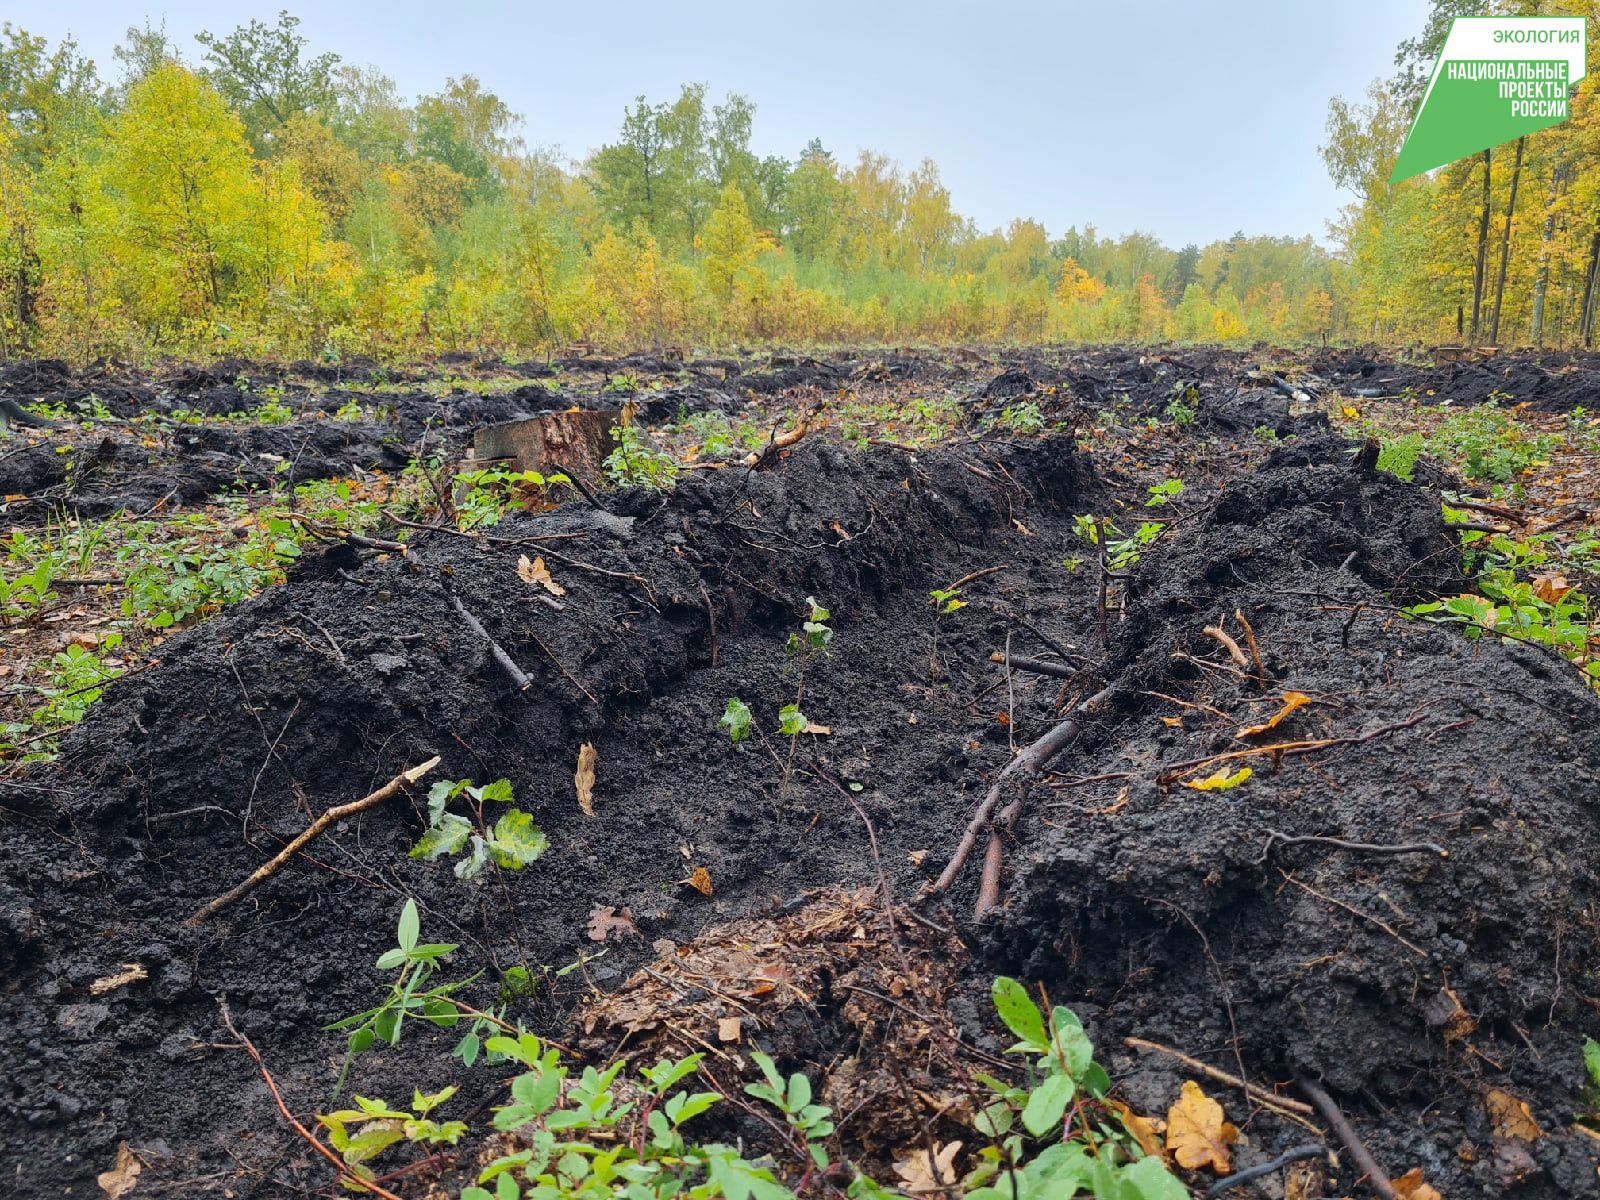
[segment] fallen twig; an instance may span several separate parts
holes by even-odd
[[[1267,681],[1267,676],[1257,640],[1250,622],[1244,615],[1241,608],[1236,607],[1234,615],[1244,631],[1249,652],[1255,668],[1256,676],[1261,685],[1265,688]]]
[[[1236,640],[1218,626],[1208,625],[1201,630],[1203,634],[1219,642],[1227,651],[1231,659],[1241,670],[1249,671],[1251,667],[1251,662]]]
[[[1396,1200],[1397,1193],[1389,1177],[1377,1163],[1336,1104],[1322,1087],[1308,1078],[1302,1076],[1298,1081],[1301,1089],[1312,1101],[1368,1180],[1375,1192],[1384,1200]]]
[[[486,643],[493,658],[507,676],[523,692],[532,686],[533,680],[523,672],[509,654],[489,633],[476,616],[471,613],[454,594],[446,592],[450,602],[465,624]]]
[[[802,416],[796,426],[782,434],[775,435],[761,450],[752,452],[745,457],[743,465],[752,470],[765,465],[773,459],[780,451],[796,444],[810,432],[812,419],[817,413],[809,413]]]
[[[1325,1147],[1319,1143],[1312,1143],[1293,1148],[1268,1161],[1217,1180],[1204,1194],[1203,1200],[1214,1200],[1230,1190],[1256,1179],[1275,1172],[1298,1161],[1320,1157],[1326,1154]]]
[[[401,542],[358,534],[350,531],[329,527],[300,514],[290,512],[289,519],[302,526],[314,537],[322,541],[342,541],[356,547],[406,555],[410,554],[410,548]]]
[[[1400,855],[1414,853],[1431,853],[1443,858],[1449,858],[1449,850],[1437,843],[1427,842],[1396,844],[1378,844],[1354,842],[1330,836],[1310,835],[1290,836],[1275,830],[1268,830],[1268,839],[1263,849],[1260,861],[1265,862],[1270,855],[1275,845],[1291,846],[1301,844],[1323,844],[1354,852],[1384,855]]]
[[[1311,1106],[1291,1098],[1280,1096],[1229,1073],[1162,1044],[1136,1037],[1123,1038],[1125,1044],[1131,1048],[1161,1053],[1173,1058],[1192,1070],[1212,1080],[1238,1089],[1263,1106],[1315,1132],[1321,1132],[1306,1119],[1315,1115],[1315,1109]]]
[[[1429,953],[1406,938],[1382,919],[1358,909],[1347,903],[1320,891],[1279,868],[1279,872],[1286,881],[1295,885],[1311,895],[1352,915],[1372,923],[1417,955],[1425,959],[1430,957]]]
[[[218,1001],[223,1025],[249,1055],[257,1067],[280,1113],[297,1134],[333,1166],[342,1184],[355,1191],[377,1196],[384,1200],[402,1200],[398,1196],[373,1180],[366,1180],[355,1174],[345,1162],[290,1112],[274,1079],[257,1048],[234,1024],[225,998]]]
[[[1340,746],[1362,744],[1382,736],[1409,728],[1419,723],[1427,713],[1419,711],[1404,720],[1380,727],[1365,734],[1333,738],[1295,741],[1226,752],[1174,764],[1156,778],[1158,784],[1169,784],[1184,775],[1212,765],[1245,757],[1265,755],[1300,755]]]
[[[998,829],[991,825],[991,819],[1002,797],[1005,785],[1014,776],[1025,779],[1034,775],[1053,757],[1075,738],[1085,717],[1091,709],[1109,696],[1112,690],[1109,685],[1077,705],[1069,716],[1023,750],[1002,770],[969,823],[949,863],[939,877],[924,891],[924,895],[942,893],[948,890],[970,856],[979,835],[986,828],[991,828],[991,842],[987,852],[983,879],[974,913],[980,916],[997,901],[998,883],[998,863],[991,869],[991,861],[997,857],[995,842],[999,835]],[[1016,811],[1007,814],[1013,827],[1020,810],[1021,796]]]
[[[415,783],[435,768],[441,760],[437,755],[424,762],[403,772],[375,791],[358,800],[328,809],[272,859],[254,872],[239,885],[200,908],[185,923],[191,926],[197,926],[222,909],[234,903],[280,870],[293,856],[337,821],[381,803],[400,792],[405,785]]]
[[[998,572],[1009,567],[1011,563],[1003,563],[972,572],[947,585],[945,591],[954,592],[979,579]]]
[[[1064,665],[1022,656],[1012,655],[1008,656],[1000,652],[995,652],[990,655],[990,661],[1004,664],[1012,669],[1065,679],[1075,678],[1081,671]]]

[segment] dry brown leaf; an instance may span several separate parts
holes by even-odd
[[[620,937],[637,936],[638,930],[630,910],[624,906],[620,911],[613,906],[596,905],[591,911],[587,929],[588,936],[592,941],[605,943],[613,932]]]
[[[814,723],[809,722],[802,732],[809,735],[826,736],[831,735],[831,727]]]
[[[686,884],[702,894],[709,897],[713,894],[713,886],[711,878],[707,869],[703,867],[696,867],[691,872],[690,876],[681,882]]]
[[[1179,1098],[1170,1108],[1167,1117],[1166,1144],[1180,1166],[1189,1169],[1210,1166],[1219,1176],[1230,1171],[1230,1153],[1227,1147],[1237,1138],[1237,1130],[1225,1121],[1222,1106],[1206,1095],[1194,1081],[1184,1081]]]
[[[718,1019],[718,1040],[725,1043],[734,1043],[741,1040],[742,1032],[742,1019],[736,1016]]]
[[[914,866],[920,867],[923,863],[927,856],[928,851],[923,849],[909,851],[907,854],[908,861]]]
[[[1181,727],[1183,722],[1182,716],[1164,716],[1160,718],[1163,724],[1169,727]]]
[[[124,963],[117,973],[96,979],[89,986],[90,993],[98,996],[127,985],[147,979],[149,974],[142,965],[137,963]]]
[[[1160,1118],[1140,1116],[1122,1102],[1110,1098],[1106,1102],[1117,1114],[1130,1135],[1136,1140],[1144,1154],[1166,1160],[1166,1151],[1161,1135],[1167,1126]]]
[[[1565,576],[1557,572],[1548,572],[1535,575],[1532,580],[1532,589],[1535,596],[1546,603],[1553,604],[1557,603],[1573,589]]]
[[[1272,730],[1282,721],[1300,708],[1313,702],[1310,696],[1294,691],[1281,692],[1282,708],[1264,723],[1242,727],[1237,732],[1236,736],[1241,738],[1258,735]]]
[[[1423,1015],[1430,1025],[1439,1028],[1445,1041],[1450,1043],[1470,1035],[1478,1028],[1475,1019],[1465,1010],[1453,989],[1444,987],[1422,1006]]]
[[[597,753],[593,745],[586,742],[580,746],[574,778],[578,804],[586,816],[594,817],[593,794]]]
[[[963,1145],[962,1141],[954,1141],[941,1146],[935,1144],[932,1156],[927,1149],[916,1151],[909,1158],[894,1162],[894,1170],[903,1182],[906,1191],[912,1195],[925,1194],[948,1190],[958,1181],[953,1164]]]
[[[1424,1180],[1423,1172],[1420,1167],[1414,1167],[1403,1175],[1391,1180],[1396,1194],[1406,1200],[1443,1200],[1441,1194]]]
[[[542,586],[554,596],[566,595],[566,589],[554,580],[542,557],[535,557],[531,562],[527,555],[521,555],[518,560],[517,573],[525,582]]]
[[[1032,536],[1032,531],[1019,520],[1013,517],[1012,524],[1017,531],[1025,536]]]
[[[118,1143],[116,1164],[113,1168],[97,1175],[97,1183],[111,1200],[119,1200],[133,1191],[142,1168],[141,1164],[132,1152],[126,1141]]]
[[[1496,1136],[1502,1138],[1513,1138],[1531,1142],[1543,1136],[1542,1131],[1535,1120],[1527,1103],[1500,1089],[1489,1089],[1485,1097],[1485,1107],[1490,1118]]]

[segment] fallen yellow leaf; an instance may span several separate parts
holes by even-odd
[[[925,1149],[914,1152],[909,1158],[894,1163],[894,1169],[903,1182],[907,1192],[913,1195],[947,1191],[957,1182],[954,1162],[963,1145],[959,1140],[941,1146],[935,1145],[932,1155]]]
[[[1531,1142],[1543,1136],[1542,1131],[1535,1120],[1527,1103],[1500,1089],[1491,1088],[1485,1095],[1485,1107],[1490,1118],[1496,1137],[1513,1138]]]
[[[586,816],[595,817],[593,805],[593,790],[597,760],[597,752],[592,744],[585,743],[580,746],[574,777],[575,787],[579,806]]]
[[[1231,775],[1224,771],[1220,771],[1202,780],[1185,781],[1185,786],[1196,791],[1223,791],[1232,789],[1247,781],[1253,774],[1253,769],[1249,767],[1242,767]]]
[[[1423,1172],[1420,1167],[1414,1167],[1403,1175],[1391,1180],[1396,1194],[1406,1200],[1443,1200],[1441,1194],[1424,1180]]]
[[[554,596],[566,595],[566,589],[554,580],[542,557],[537,557],[530,561],[526,554],[519,557],[517,573],[525,582],[542,586]]]
[[[1210,1166],[1219,1176],[1230,1171],[1230,1153],[1227,1147],[1238,1138],[1236,1129],[1225,1121],[1222,1106],[1206,1095],[1194,1081],[1184,1081],[1179,1099],[1169,1110],[1167,1117],[1166,1145],[1182,1168],[1193,1169]]]
[[[696,867],[691,872],[690,876],[682,882],[693,888],[709,898],[713,893],[713,885],[708,870],[703,867]]]
[[[1282,692],[1282,708],[1264,723],[1242,727],[1238,731],[1236,736],[1241,738],[1258,735],[1272,730],[1287,717],[1300,708],[1313,702],[1310,696],[1294,691]]]
[[[1128,1132],[1135,1140],[1145,1154],[1166,1160],[1166,1149],[1160,1136],[1167,1126],[1160,1118],[1139,1116],[1125,1104],[1111,1098],[1105,1102],[1116,1113]]]
[[[117,1200],[133,1191],[143,1166],[132,1152],[126,1141],[118,1143],[116,1164],[113,1168],[97,1175],[97,1183],[110,1200]]]

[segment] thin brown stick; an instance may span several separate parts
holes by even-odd
[[[774,436],[768,444],[760,450],[751,452],[742,462],[745,467],[754,469],[769,463],[780,451],[796,444],[810,432],[812,418],[816,413],[803,415],[795,427],[782,434]]]
[[[1416,954],[1425,959],[1429,957],[1427,952],[1406,938],[1381,919],[1324,893],[1294,877],[1280,868],[1279,872],[1287,882],[1291,883],[1315,897],[1352,915],[1374,924],[1390,936]]]
[[[1236,607],[1234,615],[1244,631],[1249,652],[1254,665],[1257,678],[1262,686],[1266,685],[1267,677],[1256,636],[1250,623],[1243,613],[1241,608]]]
[[[1241,670],[1249,671],[1251,667],[1251,662],[1236,640],[1218,626],[1208,625],[1201,630],[1203,634],[1219,642],[1227,651],[1231,659]]]
[[[944,590],[951,592],[957,591],[964,586],[982,578],[1008,568],[1013,564],[1003,563],[997,565],[981,569],[970,573],[947,585]]]
[[[1240,758],[1264,755],[1300,755],[1340,746],[1361,744],[1416,725],[1424,718],[1426,712],[1416,712],[1404,720],[1380,727],[1365,734],[1333,738],[1295,741],[1226,752],[1174,764],[1157,777],[1157,784],[1171,783],[1182,776],[1215,764]]]
[[[1360,843],[1330,836],[1312,835],[1290,836],[1275,830],[1269,830],[1267,842],[1263,849],[1261,861],[1265,861],[1275,846],[1291,846],[1303,844],[1322,844],[1354,852],[1381,855],[1401,855],[1415,853],[1430,853],[1442,858],[1449,858],[1450,851],[1438,843],[1428,842],[1393,844]]]
[[[1131,1048],[1156,1052],[1172,1057],[1190,1069],[1212,1080],[1238,1089],[1263,1106],[1317,1133],[1322,1132],[1306,1119],[1315,1115],[1314,1107],[1293,1099],[1281,1096],[1179,1051],[1156,1042],[1134,1037],[1124,1038],[1124,1044]]]
[[[1299,1081],[1300,1088],[1313,1102],[1321,1116],[1326,1120],[1359,1168],[1363,1171],[1373,1190],[1384,1200],[1397,1200],[1397,1192],[1386,1172],[1379,1166],[1341,1111],[1325,1090],[1308,1078],[1302,1077]]]
[[[257,1047],[234,1025],[226,999],[219,1001],[221,1016],[224,1026],[246,1051],[255,1063],[280,1113],[298,1135],[332,1165],[342,1183],[356,1191],[372,1194],[383,1200],[402,1200],[397,1195],[373,1181],[365,1180],[355,1174],[343,1160],[290,1112],[276,1083]]]
[[[1026,747],[1001,771],[969,823],[949,863],[936,881],[924,891],[925,896],[947,891],[965,864],[976,844],[979,834],[990,826],[991,818],[1001,799],[1005,785],[1014,776],[1025,779],[1034,775],[1054,756],[1075,738],[1087,713],[1111,694],[1110,685],[1078,704],[1070,715],[1033,743]],[[980,901],[991,892],[980,889]],[[995,853],[992,838],[989,856]]]
[[[1007,665],[1011,669],[1065,679],[1075,678],[1081,671],[1060,664],[1028,657],[995,652],[990,655],[990,661]]]
[[[328,809],[281,851],[236,887],[197,910],[185,923],[190,926],[199,925],[219,911],[233,904],[280,870],[295,854],[339,820],[374,806],[398,794],[406,785],[415,783],[435,768],[441,760],[437,755],[424,762],[403,772],[375,791],[358,800]]]

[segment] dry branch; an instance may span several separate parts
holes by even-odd
[[[1214,1081],[1236,1088],[1264,1107],[1316,1133],[1322,1132],[1306,1118],[1316,1115],[1313,1107],[1302,1102],[1278,1095],[1236,1076],[1160,1043],[1134,1037],[1124,1038],[1124,1044],[1131,1048],[1157,1052],[1173,1058],[1190,1069]]]
[[[447,593],[452,605],[464,623],[486,643],[493,659],[512,682],[523,692],[532,686],[533,680],[523,672],[509,654],[488,632],[479,619],[467,609],[453,593]]]
[[[1384,1200],[1397,1200],[1397,1192],[1386,1172],[1380,1167],[1330,1096],[1318,1084],[1307,1078],[1300,1078],[1299,1085],[1348,1151],[1358,1167],[1363,1171],[1374,1191]]]
[[[1208,625],[1202,629],[1203,634],[1219,642],[1227,651],[1231,659],[1241,670],[1249,671],[1251,667],[1251,662],[1236,640],[1218,626]]]
[[[980,889],[976,914],[980,916],[992,906],[998,892],[999,850],[995,843],[999,833],[990,823],[1002,797],[1005,786],[1013,777],[1024,780],[1037,774],[1047,762],[1068,745],[1080,731],[1083,719],[1093,707],[1108,697],[1112,689],[1108,686],[1079,704],[1070,715],[1021,752],[1002,770],[969,823],[949,863],[939,877],[926,889],[925,894],[943,893],[948,890],[970,856],[980,833],[986,828],[991,828],[991,839],[986,855],[983,883]],[[1020,811],[1020,796],[1014,812],[1009,809],[1004,815],[1013,828]]]
[[[274,857],[234,888],[200,908],[185,923],[191,926],[199,925],[220,910],[233,904],[280,870],[295,854],[339,820],[374,806],[399,793],[405,785],[415,783],[435,768],[441,760],[437,755],[424,762],[403,772],[375,791],[360,799],[327,810]]]
[[[1011,669],[1065,679],[1075,678],[1081,671],[1057,663],[1026,657],[995,652],[990,655],[990,661],[1004,664]]]

